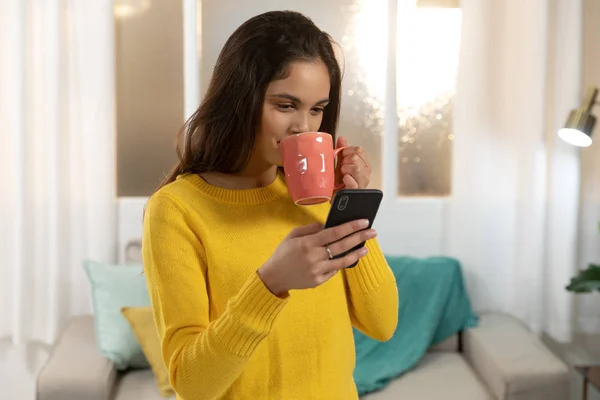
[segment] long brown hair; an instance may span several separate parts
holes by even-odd
[[[179,161],[162,183],[161,187],[175,180],[179,174],[209,172],[236,173],[242,171],[249,161],[255,142],[255,137],[267,86],[272,81],[285,78],[289,64],[296,61],[321,61],[327,66],[330,79],[329,105],[325,108],[320,129],[335,136],[340,108],[341,72],[333,49],[334,42],[328,34],[320,29],[307,17],[297,12],[289,11],[273,11],[258,15],[246,21],[228,38],[218,57],[208,89],[200,106],[177,133],[177,153]]]

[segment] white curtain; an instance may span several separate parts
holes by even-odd
[[[112,0],[81,1],[77,0],[1,0],[0,5],[0,303],[0,338],[9,338],[16,344],[32,341],[52,344],[66,321],[72,315],[90,312],[90,289],[81,265],[83,258],[114,261],[116,240],[114,74]]]
[[[545,331],[557,340],[569,341],[573,332],[573,296],[564,289],[576,268],[576,242],[579,188],[579,154],[577,149],[560,141],[555,134],[571,108],[578,107],[581,97],[581,0],[490,1],[462,0],[463,28],[455,110],[455,133],[453,179],[453,196],[447,213],[448,253],[459,258],[464,264],[469,288],[476,310],[500,310],[515,315],[537,332]]]
[[[579,249],[579,268],[585,268],[591,263],[600,264],[600,237],[599,233],[600,211],[600,123],[597,123],[593,136],[594,140],[592,146],[581,150],[581,179]],[[600,87],[600,48],[597,41],[600,36],[600,26],[598,22],[600,18],[600,3],[596,0],[583,0],[583,85],[585,89],[591,86]],[[600,293],[596,292],[592,294],[584,294],[576,297],[578,324],[579,330],[584,333],[600,333],[600,312],[597,307],[600,302]],[[600,107],[596,106],[592,111],[597,117],[600,112]]]

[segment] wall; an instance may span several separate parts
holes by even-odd
[[[127,17],[117,15],[115,19],[115,62],[117,105],[117,196],[142,196],[154,190],[175,162],[174,143],[175,134],[183,123],[184,111],[183,41],[182,28],[183,21],[182,0],[156,0],[149,2],[148,9]]]

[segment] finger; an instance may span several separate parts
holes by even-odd
[[[354,164],[343,164],[340,170],[343,174],[347,174],[352,176],[355,177],[359,176],[361,169],[358,165]]]
[[[341,155],[345,157],[350,156],[355,154],[358,155],[362,150],[363,149],[359,146],[347,146],[346,148],[341,151]]]
[[[362,247],[348,254],[341,258],[330,260],[325,262],[326,268],[325,273],[328,273],[332,271],[338,271],[342,269],[346,268],[358,261],[368,253],[368,247]]]
[[[345,147],[343,146],[348,146],[348,142],[346,138],[343,136],[339,136],[337,139],[336,144],[336,148]],[[348,149],[344,149],[342,152],[346,150]]]
[[[370,181],[370,172],[364,167],[359,167],[353,164],[348,164],[341,167],[340,171],[342,175],[342,181],[347,188],[351,189],[362,188],[366,188]],[[351,177],[351,179],[349,178],[344,179],[345,175]]]
[[[314,235],[314,244],[318,246],[326,246],[332,243],[336,242],[353,233],[364,229],[368,227],[369,223],[368,219],[360,219],[352,221],[333,227],[325,229],[319,232]]]
[[[370,174],[371,168],[369,164],[362,159],[359,155],[355,154],[349,156],[342,159],[341,164],[340,171],[342,171],[342,167],[347,165],[348,166],[354,165],[355,166],[359,169],[367,174]]]
[[[344,160],[349,157],[353,157],[353,161],[356,162],[360,161],[367,166],[370,166],[367,155],[362,146],[352,146],[342,150],[341,154]]]
[[[366,165],[362,159],[358,154],[350,154],[352,155],[345,156],[342,160],[342,164],[346,165],[350,164],[354,164],[360,166],[364,166]]]
[[[291,230],[287,236],[287,237],[292,238],[297,237],[301,237],[315,234],[323,230],[323,225],[319,223],[315,223],[307,225],[298,227]]]
[[[363,242],[376,237],[377,233],[375,229],[368,229],[361,231],[357,232],[337,242],[327,245],[330,251],[334,257],[339,254],[341,254],[353,248]]]
[[[335,269],[325,273],[320,276],[317,283],[320,285],[326,282],[338,273],[339,270]]]
[[[346,189],[359,189],[360,187],[356,179],[350,175],[344,175],[342,179]]]

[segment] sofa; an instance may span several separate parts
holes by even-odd
[[[362,400],[492,400],[566,400],[569,396],[569,372],[567,366],[518,320],[506,314],[492,312],[481,314],[478,326],[461,332],[429,350],[413,370],[394,380],[381,391],[363,396]],[[162,400],[151,369],[118,371],[113,364],[98,352],[94,329],[94,319],[91,314],[72,318],[55,345],[49,358],[37,376],[36,400]],[[126,263],[141,262],[140,243],[136,241],[127,245],[124,258]]]
[[[364,396],[361,400],[432,400],[436,399],[453,400],[567,400],[569,391],[568,368],[516,319],[507,315],[498,313],[481,314],[480,324],[476,327],[463,332],[430,349],[415,369],[393,381],[382,391]],[[73,318],[55,345],[50,357],[39,373],[37,380],[37,400],[161,400],[151,369],[118,372],[113,365],[98,352],[94,336],[93,317],[89,315]]]

